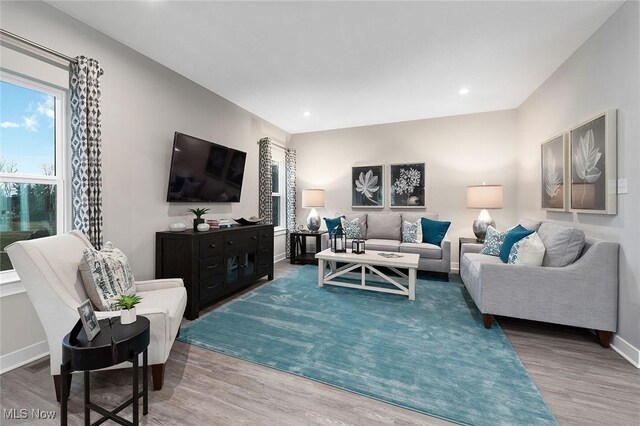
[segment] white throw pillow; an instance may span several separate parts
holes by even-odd
[[[79,267],[86,292],[90,299],[97,309],[103,311],[116,310],[114,303],[123,294],[130,295],[135,294],[135,282],[132,271],[126,256],[110,242],[106,242],[103,249],[99,251],[93,248],[86,248],[83,252],[83,259]]]
[[[341,218],[341,224],[343,231],[345,234],[347,239],[357,239],[361,238],[361,229],[358,218],[348,221],[344,218]]]
[[[421,219],[420,219],[414,223],[406,221],[403,222],[402,231],[402,242],[407,243],[423,243],[423,237]]]
[[[546,249],[540,237],[537,232],[535,232],[515,243],[512,247],[508,259],[508,263],[511,264],[533,266],[540,266],[542,265]]]

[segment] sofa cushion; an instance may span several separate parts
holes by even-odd
[[[402,221],[415,222],[419,221],[424,217],[433,220],[438,220],[440,214],[431,212],[402,212]]]
[[[323,218],[327,227],[328,233],[332,234],[337,227],[341,225],[341,219],[345,217],[344,215],[333,218]]]
[[[383,239],[367,239],[365,243],[365,250],[384,251],[399,252],[400,240]]]
[[[359,238],[366,238],[367,218],[367,213],[361,212],[363,213],[349,213],[343,216],[349,221],[353,221],[354,219],[358,219],[358,222],[360,227],[360,231],[361,237]]]
[[[537,221],[532,219],[520,219],[519,224],[523,226],[525,228],[532,231],[537,232],[539,229],[542,223],[541,221]]]
[[[423,240],[421,220],[417,220],[419,221],[413,222],[403,221],[402,230],[402,242],[411,243],[421,243]]]
[[[114,304],[121,295],[128,295],[135,294],[135,282],[132,271],[126,256],[110,242],[106,242],[100,251],[93,248],[84,248],[83,257],[79,267],[85,289],[89,298],[97,309],[103,311],[116,310]]]
[[[543,262],[544,256],[546,250],[544,244],[538,234],[535,231],[534,233],[515,243],[512,247],[509,254],[508,261],[509,264],[514,264],[532,266],[541,266]]]
[[[508,231],[505,236],[503,243],[500,249],[500,258],[504,263],[508,263],[509,255],[514,244],[519,241],[533,233],[534,232],[525,228],[521,225],[517,225],[516,227]]]
[[[492,226],[488,226],[485,238],[480,254],[492,256],[499,256],[502,245],[507,232],[500,232]]]
[[[379,213],[375,214],[369,214],[367,218],[367,234],[366,232],[367,239],[388,239],[395,240],[399,243],[401,239],[401,217],[400,213]]]
[[[579,258],[585,243],[585,235],[583,231],[573,228],[561,226],[545,222],[540,227],[538,233],[544,244],[546,249],[542,266],[557,267],[562,267],[571,264]]]
[[[399,251],[405,253],[412,253],[419,254],[421,258],[438,259],[442,259],[442,248],[438,245],[427,243],[408,243],[402,242],[399,247]]]
[[[361,233],[361,228],[359,222],[357,218],[350,221],[344,218],[341,218],[341,226],[345,234],[347,239],[357,239],[362,238]]]
[[[150,312],[158,311],[158,309],[168,312],[171,328],[171,336],[175,336],[180,326],[184,310],[187,300],[186,293],[183,287],[174,287],[138,293],[142,298],[141,302],[137,305],[137,309],[142,312],[148,309]]]
[[[426,218],[421,219],[423,238],[423,242],[438,245],[440,245],[446,234],[452,222],[444,221],[439,221],[433,220]]]

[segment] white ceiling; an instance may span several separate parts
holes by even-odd
[[[156,1],[122,2],[96,1],[49,1],[56,7],[130,47],[291,133],[304,132],[516,108],[537,88],[621,5],[621,1],[471,2],[178,2]],[[464,96],[458,94],[460,87],[469,87],[469,93]]]

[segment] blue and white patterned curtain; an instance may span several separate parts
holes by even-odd
[[[272,183],[272,156],[271,143],[270,138],[266,137],[259,140],[259,213],[259,217],[261,217],[264,224],[273,224],[273,219],[272,192],[273,188]]]
[[[292,148],[287,148],[285,151],[285,168],[286,190],[286,222],[287,226],[286,245],[286,255],[289,259],[291,254],[290,237],[290,233],[295,231],[296,225],[296,150]]]
[[[102,245],[102,230],[103,226],[102,209],[102,203],[101,120],[100,102],[101,98],[100,83],[100,76],[104,73],[98,61],[81,56],[76,58],[77,62],[70,65],[71,145],[72,191],[72,210],[73,228],[83,232],[89,239],[95,248],[100,249]]]

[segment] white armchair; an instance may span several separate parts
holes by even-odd
[[[63,337],[69,333],[79,318],[77,307],[88,298],[83,285],[79,268],[83,255],[83,249],[92,246],[82,233],[75,230],[67,234],[26,241],[17,242],[8,246],[6,250],[22,282],[42,324],[47,337],[50,355],[50,365],[58,401],[60,393],[60,369]],[[150,344],[148,348],[148,361],[152,368],[153,388],[158,391],[162,388],[164,375],[164,366],[179,330],[187,299],[182,279],[162,279],[136,282],[136,291],[143,299],[137,307],[137,313],[148,318],[150,322]],[[95,313],[99,319],[119,316],[119,311],[99,311]],[[129,362],[117,365],[111,368],[123,368],[132,367]]]

